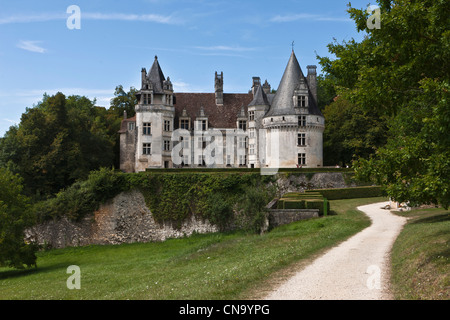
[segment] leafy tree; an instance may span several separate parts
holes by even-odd
[[[85,97],[75,96],[66,97],[61,92],[53,96],[44,95],[43,99],[36,107],[28,108],[22,116],[19,126],[10,129],[0,143],[0,166],[10,168],[24,179],[24,193],[37,199],[50,196],[79,179],[86,179],[90,171],[100,168],[112,166],[115,158],[114,151],[116,140],[112,133],[118,130],[117,117],[110,117],[106,110],[95,106],[95,101],[91,101]],[[109,128],[116,124],[116,128]]]
[[[24,229],[32,224],[32,219],[29,209],[29,199],[22,195],[22,179],[17,175],[15,175],[6,169],[0,167],[0,265],[19,268],[36,265],[36,258],[35,253],[38,247],[33,244],[28,244],[24,242]]]
[[[381,22],[381,29],[369,29],[366,24],[369,14],[365,9],[356,9],[349,6],[348,12],[356,24],[358,30],[367,34],[360,43],[353,40],[341,44],[335,43],[329,45],[329,51],[337,57],[334,61],[326,57],[319,58],[324,71],[336,79],[336,93],[364,110],[388,119],[389,133],[386,145],[378,149],[375,155],[368,159],[361,159],[355,162],[357,173],[360,177],[371,178],[382,185],[390,197],[399,201],[409,201],[413,203],[439,203],[447,207],[449,203],[449,160],[450,144],[448,132],[450,119],[449,108],[450,33],[450,2],[445,0],[380,0]]]
[[[324,164],[329,166],[339,164],[343,166],[350,165],[353,159],[361,157],[366,158],[375,152],[376,148],[386,144],[387,128],[387,124],[385,119],[372,112],[364,110],[355,104],[350,102],[344,98],[338,97],[333,102],[326,106],[323,112],[326,123],[324,134]]]
[[[129,91],[125,92],[122,85],[118,85],[115,90],[115,98],[111,99],[111,103],[110,110],[117,116],[122,118],[125,110],[127,114],[127,117],[131,117],[135,115],[135,107],[138,103],[135,93],[136,94],[137,90],[135,88],[131,87]]]

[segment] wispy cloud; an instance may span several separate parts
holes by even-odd
[[[107,13],[85,12],[81,9],[80,18],[88,20],[100,20],[123,21],[132,21],[151,22],[163,24],[180,24],[184,23],[184,20],[174,14],[167,15],[153,14],[135,14],[113,13]],[[25,15],[15,15],[7,17],[0,17],[0,25],[4,24],[23,23],[28,23],[43,22],[68,19],[67,18],[71,15],[62,13],[41,13],[43,14]]]
[[[257,48],[251,47],[230,46],[219,45],[215,46],[196,46],[192,48],[199,49],[209,51],[217,51],[238,52],[242,52],[253,51],[257,50]]]
[[[276,22],[280,23],[285,22],[289,22],[302,20],[309,21],[331,21],[344,22],[348,22],[352,21],[351,19],[343,17],[337,17],[320,15],[316,14],[300,13],[298,14],[276,15],[269,20],[272,22]]]
[[[5,118],[2,119],[2,120],[13,124],[16,124],[20,121],[16,120],[13,120]]]
[[[23,23],[44,22],[48,21],[66,19],[70,15],[59,13],[61,14],[53,13],[41,13],[43,14],[25,15],[15,15],[7,17],[0,17],[0,25],[2,24]]]
[[[45,53],[47,50],[44,48],[38,45],[42,41],[35,41],[25,40],[21,40],[17,45],[18,48],[32,52],[41,53]]]
[[[183,22],[183,20],[174,17],[174,15],[169,15],[147,14],[133,14],[111,13],[81,13],[81,19],[96,20],[102,20],[125,21],[131,21],[152,22],[164,24],[179,24]]]

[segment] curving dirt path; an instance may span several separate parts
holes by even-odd
[[[389,202],[383,202],[357,207],[372,219],[372,224],[368,227],[318,258],[305,268],[297,273],[265,298],[269,300],[304,300],[383,300],[392,298],[389,291],[390,255],[391,247],[407,219],[393,214],[388,210],[380,209]]]

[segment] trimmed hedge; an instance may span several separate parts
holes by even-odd
[[[322,195],[329,200],[347,199],[358,198],[366,198],[383,196],[382,192],[381,187],[377,186],[364,186],[362,187],[339,188],[333,189],[326,189],[306,190],[305,193],[308,194],[310,193],[315,194],[318,192]]]
[[[327,215],[330,209],[330,204],[325,197],[318,192],[303,193],[301,192],[291,192],[283,195],[283,197],[278,200],[277,205],[277,209],[319,209],[319,215]]]

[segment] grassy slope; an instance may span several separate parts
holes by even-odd
[[[355,206],[385,200],[382,198],[369,198],[331,201],[331,207],[337,214],[326,217],[302,221],[277,228],[264,235],[246,234],[240,233],[197,235],[183,239],[173,239],[160,243],[140,243],[109,246],[93,246],[53,250],[39,253],[36,269],[26,270],[0,269],[0,299],[240,299],[248,297],[248,289],[256,290],[264,285],[264,281],[276,273],[290,266],[342,241],[369,225],[370,221],[366,216],[356,210]],[[69,276],[66,272],[68,265],[78,265],[81,270],[81,290],[68,290],[65,282]]]
[[[435,208],[429,209],[413,210],[402,214],[410,219],[397,239],[393,247],[392,256],[392,282],[395,299],[446,300],[450,300],[450,266],[449,262],[450,254],[450,212],[447,210]]]

